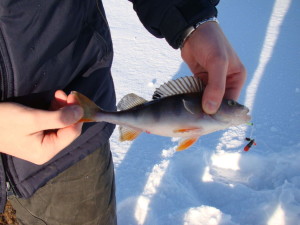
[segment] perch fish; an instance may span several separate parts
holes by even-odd
[[[79,103],[84,110],[84,115],[81,121],[88,122],[101,122],[103,121],[119,125],[120,135],[120,141],[132,141],[142,132],[171,137],[180,137],[179,144],[176,151],[185,150],[195,143],[199,137],[216,131],[225,129],[229,127],[247,123],[251,119],[248,114],[249,109],[233,100],[223,99],[220,107],[216,113],[211,115],[204,113],[201,104],[202,96],[204,88],[200,79],[192,76],[188,76],[167,82],[155,90],[152,101],[148,101],[137,95],[132,93],[123,97],[118,104],[118,111],[114,112],[106,111],[100,108],[93,102],[85,96],[77,92],[73,92]]]

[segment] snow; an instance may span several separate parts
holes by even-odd
[[[221,1],[218,7],[220,25],[248,70],[248,79],[239,100],[250,108],[254,126],[240,126],[201,137],[198,142],[189,149],[182,152],[175,152],[177,143],[175,139],[146,134],[142,134],[133,142],[119,142],[118,128],[113,134],[111,144],[115,166],[117,191],[118,221],[120,225],[263,225],[296,225],[300,224],[300,95],[300,69],[299,65],[300,51],[299,37],[300,33],[300,2],[296,0],[280,0],[270,1],[244,0]],[[192,74],[182,61],[179,51],[174,50],[166,44],[165,40],[156,38],[147,32],[139,21],[129,1],[104,0],[107,15],[114,43],[115,57],[112,70],[118,100],[126,94],[133,92],[149,100],[156,87],[169,80]],[[250,136],[256,139],[257,145],[252,147],[249,152],[244,152],[243,148],[247,143],[243,139]]]

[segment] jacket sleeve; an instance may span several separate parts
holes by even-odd
[[[219,3],[219,0],[130,0],[133,4],[134,9],[137,13],[141,21],[146,28],[151,33],[155,36],[161,38],[165,38],[170,45],[175,49],[179,48],[182,40],[181,39],[184,32],[187,28],[194,25],[198,22],[207,19],[211,17],[217,16],[217,10],[215,6]]]

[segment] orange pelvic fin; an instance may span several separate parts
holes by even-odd
[[[120,134],[120,141],[132,141],[136,139],[139,135],[142,132],[140,131],[132,128],[120,126],[119,128]]]
[[[199,137],[193,137],[189,138],[186,138],[182,140],[176,150],[177,151],[181,151],[185,150],[191,146],[197,141]]]
[[[84,115],[80,121],[81,122],[95,122],[95,117],[97,113],[98,112],[102,110],[91,100],[87,97],[80,93],[72,90],[71,95],[72,93],[75,97],[80,106],[82,107],[84,111]]]

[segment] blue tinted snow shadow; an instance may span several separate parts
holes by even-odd
[[[162,150],[169,147],[174,145],[170,138],[164,137],[148,134],[143,133],[135,140],[134,140],[127,152],[126,155],[116,170],[117,202],[120,203],[129,198],[132,198],[131,202],[127,206],[126,211],[126,218],[122,218],[122,221],[129,224],[135,221],[135,209],[138,197],[143,193],[148,177],[152,170],[154,165],[158,164],[161,160],[161,154]],[[133,207],[130,209],[128,208]]]
[[[253,170],[253,177],[249,183],[249,188],[256,191],[257,195],[267,190],[272,191],[273,196],[267,207],[273,204],[273,208],[269,207],[268,213],[270,217],[280,205],[285,214],[285,224],[297,224],[300,218],[299,196],[294,194],[300,190],[299,179],[299,165],[293,162],[299,160],[298,152],[300,151],[300,94],[299,90],[300,82],[300,70],[299,66],[300,52],[300,46],[299,42],[300,32],[300,2],[294,0],[291,5],[281,26],[279,35],[270,60],[265,69],[264,75],[260,83],[256,97],[254,107],[252,111],[253,121],[255,125],[254,136],[257,142],[257,146],[249,153],[260,158],[260,162],[253,161],[256,165],[260,167],[261,171]],[[241,172],[249,170],[249,157],[241,157],[240,162]],[[288,189],[290,197],[288,198],[282,197]],[[271,218],[266,217],[266,222]],[[288,199],[294,198],[293,202]]]
[[[299,166],[292,162],[289,163],[289,159],[296,155],[300,150],[299,142],[300,140],[300,95],[299,91],[300,81],[300,71],[299,67],[300,49],[299,39],[300,33],[300,5],[299,1],[293,1],[282,24],[278,38],[269,62],[265,68],[263,77],[257,90],[254,107],[251,113],[255,127],[253,134],[258,145],[240,159],[240,173],[251,174],[251,167],[253,176],[246,186],[249,188],[248,192],[253,193],[252,198],[260,199],[260,196],[270,200],[265,203],[267,210],[259,212],[254,212],[258,215],[245,219],[244,215],[249,213],[234,214],[228,207],[219,208],[226,213],[230,214],[234,220],[240,224],[266,224],[278,206],[280,204],[285,214],[286,224],[293,224],[300,219],[294,209],[294,205],[299,205],[299,199],[292,203],[287,200],[282,199],[281,194],[284,190],[287,182],[293,186],[295,191],[299,191],[298,176]],[[233,37],[236,33],[230,32],[230,40],[234,39],[235,46],[247,69],[249,77],[248,82],[250,81],[257,66],[260,53],[265,36],[264,37],[270,14],[265,11],[271,12],[273,5],[267,2],[261,2],[256,6],[257,9],[250,12],[250,16],[237,15],[238,23],[245,24],[253,24],[236,31],[243,34],[240,40]],[[254,2],[243,2],[243,7],[251,8],[250,4],[258,4]],[[260,201],[255,201],[251,204],[249,199],[249,206],[254,209]],[[242,42],[248,43],[246,52],[242,47]],[[253,158],[252,165],[249,165],[249,158]],[[262,8],[260,4],[269,4]],[[242,203],[239,207],[243,209]],[[258,166],[260,170],[254,168]],[[225,26],[225,29],[231,30]],[[245,36],[246,33],[251,36]],[[236,193],[240,195],[241,191]],[[296,156],[293,160],[297,160]],[[243,100],[243,93],[241,97]]]
[[[285,157],[281,152],[289,146],[299,152],[300,132],[300,69],[299,65],[300,51],[299,39],[300,35],[300,2],[294,0],[282,25],[279,37],[271,58],[257,92],[254,106],[252,113],[255,126],[254,134],[258,145],[240,159],[240,173],[251,173],[251,166],[248,160],[251,155],[260,159],[260,167],[266,171],[253,170],[254,179],[247,184],[237,184],[233,188],[220,182],[206,183],[200,180],[204,170],[206,160],[210,158],[210,150],[214,150],[222,133],[214,133],[203,137],[196,143],[197,147],[182,153],[174,155],[156,193],[152,198],[149,209],[154,210],[146,220],[145,224],[151,224],[154,220],[151,215],[152,214],[159,218],[155,219],[157,225],[174,223],[183,220],[184,215],[189,208],[207,205],[220,209],[224,213],[231,216],[231,220],[238,224],[266,224],[277,207],[281,202],[279,190],[286,180],[292,183],[296,175],[296,167],[281,167],[287,171],[272,174],[270,162],[265,162],[269,154],[278,153],[278,157]],[[273,7],[274,1],[243,1],[233,0],[229,2],[221,1],[219,8],[219,20],[224,31],[240,57],[248,71],[248,79],[244,87],[248,85],[256,69]],[[117,198],[119,203],[130,197],[137,197],[142,194],[149,174],[152,170],[153,166],[161,162],[161,151],[175,144],[168,138],[143,134],[134,141],[123,161],[116,170],[117,180]],[[183,63],[173,78],[177,78],[191,74],[187,66]],[[132,215],[126,215],[127,222],[134,222],[135,204],[131,204],[132,209],[126,209],[126,213],[132,212]],[[290,204],[283,202],[282,207],[285,212],[290,211]],[[239,100],[242,104],[246,96],[244,88]],[[294,218],[298,215],[289,215]],[[258,161],[253,160],[254,165]],[[296,198],[295,204],[299,204]],[[265,208],[260,207],[265,204]],[[201,149],[202,144],[205,148]]]
[[[231,216],[232,221],[238,224],[266,224],[280,204],[286,214],[286,225],[299,220],[295,210],[291,210],[292,203],[286,202],[280,197],[281,193],[278,189],[284,189],[286,181],[291,182],[291,186],[297,187],[297,183],[293,186],[293,181],[297,181],[296,177],[299,170],[294,164],[289,164],[292,168],[278,164],[284,171],[278,171],[274,173],[272,163],[267,156],[272,153],[272,159],[276,160],[274,153],[278,152],[278,160],[285,155],[280,153],[290,146],[291,150],[300,151],[299,145],[300,141],[300,69],[299,65],[300,51],[299,39],[300,35],[300,3],[294,0],[281,27],[277,42],[270,60],[265,69],[264,75],[257,92],[252,114],[255,125],[254,135],[259,145],[240,158],[240,169],[239,173],[247,175],[251,174],[251,166],[254,178],[247,184],[237,184],[231,187],[220,182],[205,183],[195,179],[185,179],[185,175],[189,177],[191,173],[196,173],[200,177],[204,170],[204,166],[198,164],[205,163],[205,158],[209,158],[210,152],[202,153],[192,152],[199,163],[191,162],[192,158],[187,156],[188,152],[184,152],[184,156],[180,158],[176,156],[172,159],[159,188],[156,195],[152,198],[150,208],[156,210],[155,215],[159,215],[164,224],[172,224],[171,218],[183,218],[185,213],[184,209],[206,205],[214,207]],[[240,1],[232,1],[229,3],[221,3],[219,8],[221,25],[230,41],[238,53],[248,71],[248,78],[245,87],[249,84],[258,64],[274,2]],[[217,144],[216,142],[221,133],[215,133],[201,138],[200,145],[204,144],[207,151]],[[174,79],[186,74],[188,70],[186,65],[182,64]],[[245,100],[245,88],[240,97],[240,103]],[[176,173],[177,180],[183,183],[181,187],[173,180]],[[255,164],[266,171],[254,170]],[[151,224],[152,218],[148,218],[147,224]],[[176,184],[173,191],[171,186],[172,182]],[[195,199],[188,199],[190,193]],[[287,156],[293,156],[293,152]],[[287,159],[282,163],[288,163]],[[249,165],[250,159],[253,164]],[[227,19],[232,17],[237,19]],[[299,205],[299,201],[294,203]]]

